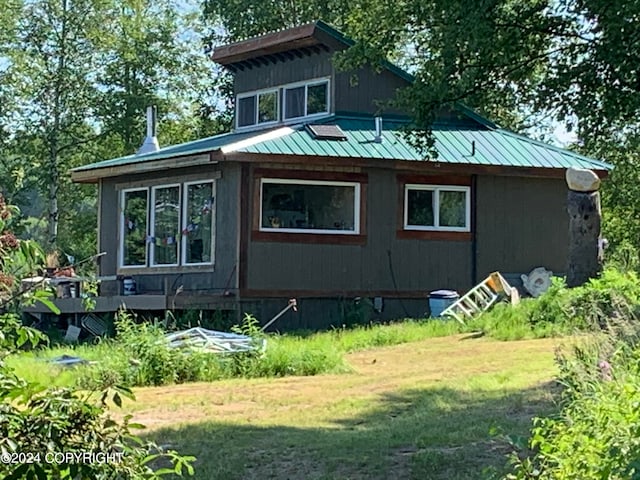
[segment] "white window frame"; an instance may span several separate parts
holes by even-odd
[[[288,84],[282,86],[283,96],[282,122],[288,122],[297,121],[301,119],[306,119],[319,117],[327,115],[330,111],[331,100],[330,93],[330,77],[321,78]],[[316,85],[326,84],[327,92],[327,100],[326,109],[324,112],[320,112],[313,114],[307,114],[308,102],[308,91],[309,87],[318,86]],[[286,90],[301,87],[304,86],[304,115],[293,117],[286,117],[286,103],[287,99]]]
[[[240,93],[236,95],[235,118],[234,122],[236,130],[240,131],[251,130],[258,128],[279,124],[290,124],[298,122],[302,120],[318,118],[328,115],[331,110],[331,76],[326,76],[308,80],[290,83],[267,88]],[[305,114],[301,116],[285,118],[286,106],[286,89],[301,87],[305,86],[304,95],[304,108]],[[307,116],[308,88],[326,83],[327,93],[326,111],[308,115]],[[259,101],[259,95],[276,92],[276,101],[277,105],[276,116],[276,120],[267,122],[258,123]],[[254,116],[254,123],[249,125],[239,126],[239,100],[244,98],[256,96]]]
[[[182,199],[182,183],[173,183],[171,184],[156,185],[151,187],[151,202],[148,203],[149,207],[148,215],[149,221],[149,235],[153,240],[149,249],[148,260],[150,266],[153,267],[159,268],[180,266],[181,252],[181,243],[176,238],[176,243],[178,250],[176,257],[178,263],[166,264],[155,264],[155,257],[156,238],[155,231],[155,205],[156,191],[159,189],[178,187],[179,191],[178,198],[180,202]],[[182,224],[182,207],[179,210],[180,217],[179,217],[177,226],[178,230],[177,235],[181,234],[180,228]]]
[[[446,185],[410,184],[405,184],[404,199],[404,217],[403,221],[405,230],[422,231],[437,231],[460,232],[470,232],[471,218],[471,190],[469,186]],[[465,192],[465,227],[439,226],[439,219],[440,196],[440,191]],[[410,190],[433,191],[434,226],[408,225],[408,199]]]
[[[236,108],[235,121],[236,129],[240,129],[242,130],[271,125],[279,123],[280,115],[280,97],[279,88],[268,88],[270,89],[265,89],[248,92],[236,95]],[[276,93],[276,119],[272,121],[259,122],[259,105],[260,95],[268,94],[269,93]],[[254,123],[247,125],[239,126],[239,104],[240,99],[256,96],[254,115]]]
[[[181,213],[182,218],[181,225],[181,232],[188,228],[188,213],[187,209],[188,197],[188,187],[191,185],[196,185],[209,183],[213,186],[211,195],[214,200],[212,205],[211,247],[211,260],[208,262],[199,262],[187,263],[186,258],[187,247],[186,249],[187,235],[181,234],[181,251],[179,256],[180,260],[180,265],[185,266],[214,265],[215,261],[215,250],[216,228],[216,207],[217,203],[216,192],[216,181],[212,179],[203,179],[194,181],[184,182],[183,185]]]
[[[259,230],[263,232],[291,233],[316,234],[359,235],[360,229],[361,184],[358,182],[336,181],[316,180],[282,179],[284,178],[261,178],[260,187],[260,195]],[[327,186],[345,186],[354,188],[354,230],[313,229],[285,228],[271,228],[262,226],[263,210],[263,195],[265,183],[274,184],[314,185]]]
[[[149,190],[146,186],[142,188],[132,188],[122,189],[120,192],[119,224],[120,232],[120,237],[118,243],[118,247],[119,251],[118,256],[118,267],[124,269],[132,269],[136,268],[147,267],[149,260],[149,255],[148,242],[146,241],[149,221]],[[125,217],[124,213],[125,207],[125,197],[127,192],[136,192],[138,191],[145,191],[147,199],[147,213],[146,218],[147,224],[144,226],[145,230],[145,263],[137,265],[124,265],[124,251],[125,227]]]

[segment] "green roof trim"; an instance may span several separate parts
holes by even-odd
[[[558,169],[565,169],[571,167],[601,170],[611,170],[611,165],[561,148],[546,144],[500,128],[490,128],[470,122],[445,122],[434,125],[433,130],[437,158],[427,158],[407,141],[406,128],[409,119],[397,117],[383,117],[382,143],[374,140],[374,116],[353,114],[340,114],[305,123],[336,125],[345,133],[346,141],[334,141],[315,138],[303,124],[258,131],[229,133],[164,148],[152,153],[141,155],[131,155],[75,168],[72,173],[191,156],[218,151],[224,155],[231,155],[241,160],[236,154],[284,155],[361,159],[373,159],[395,161],[428,162],[432,161],[442,164]]]

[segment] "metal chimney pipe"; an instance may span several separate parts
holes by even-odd
[[[157,114],[157,110],[155,106],[148,106],[147,109],[147,115],[146,113],[147,121],[147,137],[156,137],[156,131],[157,127],[156,122]]]
[[[142,145],[137,152],[137,155],[155,152],[159,150],[159,144],[156,136],[157,134],[157,110],[155,106],[147,106],[146,118],[147,126],[146,133],[146,137]]]
[[[377,143],[382,143],[382,117],[377,116],[374,120],[375,122],[375,136],[374,141]]]

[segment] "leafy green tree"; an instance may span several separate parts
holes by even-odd
[[[104,18],[96,7],[101,2],[90,0],[41,0],[26,3],[23,7],[18,21],[16,42],[8,53],[12,74],[21,88],[16,92],[21,102],[17,111],[22,138],[34,149],[25,160],[41,172],[39,185],[48,205],[48,241],[51,247],[55,248],[57,241],[60,210],[59,197],[64,175],[70,164],[70,157],[77,147],[91,140],[96,134],[87,135],[86,121],[90,116],[96,100],[96,88],[91,82],[96,60],[95,53],[99,44],[99,34]]]
[[[269,32],[297,26],[309,22],[320,19],[340,27],[345,13],[351,9],[352,2],[345,0],[312,0],[308,1],[292,0],[276,0],[267,2],[251,0],[204,0],[203,5],[203,11],[206,18],[216,25],[216,29],[212,34],[212,39],[217,42],[226,41],[236,41]]]
[[[44,258],[43,252],[35,242],[18,240],[9,229],[17,209],[6,204],[0,195],[0,453],[2,460],[0,467],[2,478],[68,480],[80,478],[103,479],[121,478],[134,479],[157,479],[168,474],[193,474],[192,457],[181,456],[176,451],[163,451],[155,444],[143,441],[131,433],[135,426],[127,416],[123,422],[116,422],[107,415],[106,403],[109,392],[105,391],[96,402],[93,395],[68,389],[55,389],[27,382],[16,375],[5,363],[5,359],[21,348],[37,346],[43,339],[39,332],[23,326],[11,307],[28,296],[49,303],[45,291],[21,292],[18,280],[42,266]],[[127,389],[116,388],[112,397],[117,406],[121,404],[121,395],[131,395]],[[162,460],[166,466],[156,463]]]
[[[0,129],[0,170],[3,180],[2,190],[26,207],[24,212],[32,217],[24,222],[23,233],[38,234],[37,219],[42,213],[42,197],[47,210],[47,250],[58,249],[80,258],[95,253],[96,187],[71,184],[67,170],[90,162],[134,153],[144,140],[145,107],[152,104],[158,105],[161,115],[160,142],[165,144],[190,140],[202,133],[206,135],[204,118],[209,112],[200,113],[208,95],[209,64],[202,50],[200,21],[195,9],[186,2],[163,0],[158,2],[129,0],[36,0],[23,3],[10,0],[13,23],[9,21],[8,9],[2,12],[1,22],[16,26],[0,33],[0,56],[6,60],[0,63]],[[34,189],[41,194],[34,197]]]
[[[161,144],[173,143],[193,139],[197,130],[197,116],[193,106],[203,101],[211,73],[210,64],[204,54],[199,18],[194,7],[185,2],[179,7],[174,0],[125,0],[111,2],[101,42],[100,62],[103,66],[97,77],[102,95],[96,113],[103,131],[108,132],[111,140],[120,149],[110,153],[114,156],[134,153],[141,146],[145,133],[145,111],[147,106],[154,105],[158,107],[160,121],[159,140]],[[164,129],[162,122],[182,124],[182,129]]]

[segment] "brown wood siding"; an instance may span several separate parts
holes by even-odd
[[[217,165],[205,166],[144,174],[103,179],[101,193],[100,248],[108,254],[101,258],[101,275],[120,274],[135,277],[138,293],[158,293],[173,292],[182,284],[184,291],[221,292],[227,289],[232,291],[238,288],[238,219],[240,172],[240,164],[227,164],[221,167]],[[221,169],[220,178],[216,180],[216,215],[215,266],[120,269],[116,268],[118,260],[117,254],[119,229],[119,188],[126,188],[126,185],[175,183],[199,178],[206,179],[216,175]]]
[[[119,217],[118,218],[119,204],[119,198],[113,183],[105,179],[101,181],[101,185],[99,189],[100,217],[97,219],[100,224],[98,230],[99,234],[98,243],[99,252],[106,252],[106,255],[99,258],[99,274],[103,276],[111,276],[116,274],[117,266],[117,247],[118,241],[117,236]]]
[[[565,272],[568,237],[568,217],[566,211],[566,200],[567,190],[565,182],[559,179],[544,179],[488,176],[478,176],[477,185],[477,260],[478,276],[482,278],[492,271],[498,270],[504,273],[527,273],[535,267],[543,266],[557,273]]]
[[[395,99],[397,91],[409,85],[407,81],[386,70],[377,73],[371,67],[366,67],[355,72],[336,72],[335,79],[335,101],[336,111],[368,113],[373,114],[380,113],[399,114],[403,112],[384,104],[389,101]]]
[[[394,292],[401,296],[403,292],[427,292],[434,289],[443,288],[465,289],[470,287],[471,257],[471,241],[448,242],[440,240],[400,239],[396,238],[398,189],[396,175],[394,171],[373,169],[368,174],[366,206],[366,238],[363,245],[309,244],[295,241],[287,242],[266,242],[253,236],[248,242],[247,287],[250,291],[307,291],[311,296],[323,291],[347,295],[357,292],[385,293]],[[254,185],[250,195],[258,193]],[[255,208],[253,200],[248,204]]]
[[[320,53],[291,60],[240,71],[235,74],[234,83],[234,90],[236,94],[297,82],[323,77],[333,76],[333,69],[330,53]]]

